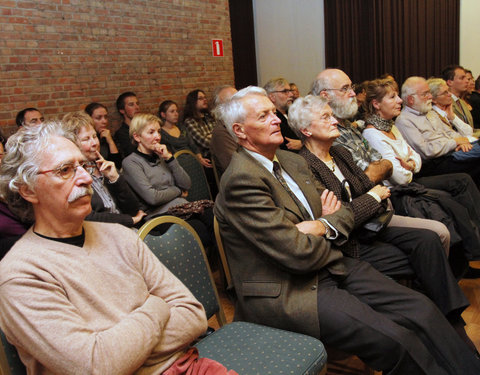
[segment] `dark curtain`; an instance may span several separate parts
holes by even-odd
[[[355,83],[378,77],[387,72],[392,74],[400,84],[409,76],[416,75],[428,78],[433,75],[439,75],[443,67],[450,64],[459,64],[459,24],[460,0],[324,0],[326,66],[343,69]]]
[[[257,75],[256,62],[255,41],[254,28],[253,7],[252,0],[229,0],[229,4],[232,44],[235,82],[236,89],[240,89],[250,85],[257,85]]]

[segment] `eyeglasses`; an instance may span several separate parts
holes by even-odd
[[[57,176],[62,178],[62,179],[66,180],[70,179],[74,177],[78,168],[80,167],[85,170],[88,167],[89,163],[88,161],[83,161],[78,164],[79,165],[74,165],[74,163],[69,163],[63,164],[55,169],[37,172],[37,174],[44,174],[52,172]]]
[[[421,97],[425,99],[426,98],[430,96],[431,95],[430,91],[426,91],[421,93],[415,93],[411,95],[416,95]]]
[[[273,93],[282,93],[286,94],[291,93],[295,90],[287,89],[283,89],[285,90],[281,90],[273,91]]]
[[[345,94],[350,91],[352,91],[354,90],[352,86],[350,85],[346,85],[340,88],[326,88],[323,90],[328,90],[339,91],[344,94]]]

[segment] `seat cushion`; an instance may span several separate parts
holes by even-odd
[[[228,369],[233,369],[242,375],[295,374],[317,374],[325,367],[327,356],[324,346],[318,339],[301,334],[246,322],[233,322],[222,327],[195,345],[198,349],[201,357],[211,358],[221,363]]]

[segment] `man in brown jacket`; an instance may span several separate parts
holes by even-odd
[[[473,374],[480,370],[480,363],[472,352],[456,333],[432,302],[422,295],[401,286],[383,276],[366,263],[342,255],[339,246],[346,242],[354,224],[352,212],[338,203],[333,195],[316,182],[303,159],[294,153],[277,150],[283,140],[274,106],[262,88],[249,87],[240,91],[220,108],[223,122],[242,147],[234,156],[222,179],[215,209],[230,264],[237,297],[236,318],[260,323],[307,334],[320,338],[328,345],[356,354],[374,368],[388,374]]]

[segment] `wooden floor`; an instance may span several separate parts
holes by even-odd
[[[474,279],[472,280],[462,279],[459,284],[469,300],[471,305],[462,315],[467,324],[466,329],[469,336],[480,352],[480,279]],[[329,362],[328,366],[327,375],[351,375],[370,374],[366,371],[365,364],[356,357],[350,357],[341,361]],[[221,300],[226,316],[228,322],[233,321],[234,310],[234,306],[223,291],[219,284],[218,287]],[[219,327],[214,317],[209,322],[209,326],[215,328]],[[476,268],[480,268],[480,261],[475,262],[471,262],[470,265]],[[218,273],[216,272],[216,279],[218,284]],[[375,372],[375,374],[381,374],[381,372]]]

